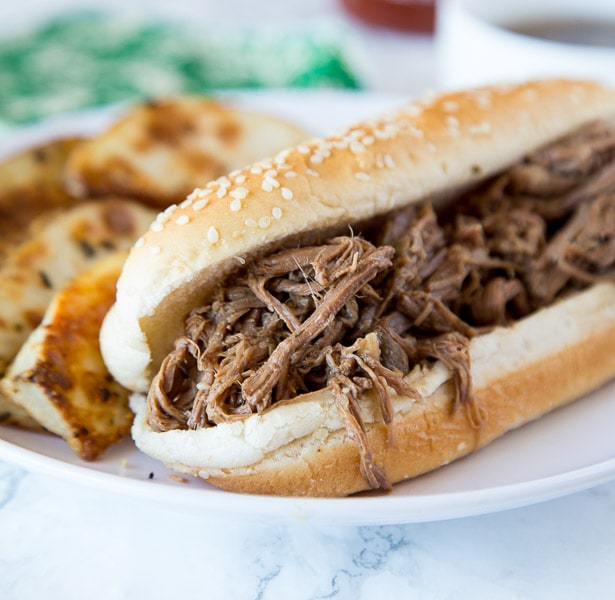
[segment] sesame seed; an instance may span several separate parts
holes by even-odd
[[[306,145],[300,145],[296,148],[299,153],[304,154],[309,154],[311,153],[311,149]]]
[[[504,83],[502,84],[496,85],[495,88],[500,94],[507,94],[513,90],[514,86],[513,84],[509,83]]]
[[[395,168],[395,163],[391,155],[390,154],[386,154],[385,156],[384,154],[384,161],[385,165],[389,168]]]
[[[233,190],[230,191],[230,195],[234,198],[240,200],[246,198],[249,192],[248,188],[244,187],[238,187]]]
[[[282,197],[286,200],[291,200],[293,197],[293,191],[286,187],[282,187],[281,189],[281,193]]]
[[[282,210],[278,207],[274,207],[272,210],[272,214],[273,218],[278,219],[280,219],[282,216]]]
[[[200,188],[195,188],[187,197],[187,199],[196,199],[203,190]]]
[[[316,171],[312,169],[308,168],[307,170],[306,168],[306,174],[310,175],[314,177],[319,177],[319,173]]]
[[[184,225],[189,223],[190,222],[190,218],[187,215],[183,214],[185,215],[180,215],[175,221],[176,224],[179,225]]]
[[[178,206],[183,209],[187,208],[192,205],[193,199],[193,198],[188,197]]]
[[[246,176],[242,174],[240,175],[238,175],[235,179],[235,183],[238,184],[242,184],[245,182],[246,178]]]
[[[144,241],[145,242],[143,237],[141,237],[137,239],[134,245],[135,248],[140,248],[144,245]]]
[[[232,184],[228,177],[224,176],[222,177],[220,177],[217,181],[221,187],[229,188]]]
[[[151,254],[156,255],[161,253],[161,247],[157,245],[153,245],[148,247]]]
[[[358,172],[354,174],[355,178],[361,181],[369,181],[370,179],[370,175],[364,172]]]
[[[414,117],[418,117],[423,111],[422,107],[420,105],[416,104],[411,104],[406,107],[405,111],[409,116]]]
[[[240,256],[235,256],[235,259],[240,263],[238,264],[245,265],[246,263],[246,259]]]
[[[258,223],[259,227],[264,228],[268,228],[271,223],[271,217],[267,216],[264,216],[259,219]]]
[[[273,169],[273,165],[272,161],[268,160],[266,161],[262,161],[257,164],[264,170],[262,171],[267,171]]]
[[[209,200],[208,198],[203,198],[199,200],[198,200],[193,204],[192,209],[195,211],[199,211],[201,210],[208,204]]]
[[[310,157],[310,162],[315,164],[319,164],[323,162],[324,157],[322,155],[318,154],[312,154]]]
[[[474,98],[477,107],[481,109],[486,110],[491,107],[492,103],[491,95],[487,92],[483,92],[475,95]]]
[[[398,130],[394,124],[390,123],[387,123],[382,125],[380,128],[375,130],[374,133],[375,137],[382,140],[388,139],[393,137],[397,134]]]
[[[196,187],[188,196],[187,199],[190,200],[195,200],[201,198],[210,193],[210,190],[205,189]]]
[[[455,112],[458,110],[459,106],[458,102],[453,100],[448,100],[442,103],[442,109],[446,112]]]
[[[232,200],[229,206],[231,211],[236,212],[238,212],[242,207],[242,203],[240,198],[234,198],[236,199]]]
[[[428,89],[426,92],[422,93],[421,97],[416,101],[419,105],[425,108],[433,106],[434,102],[439,98],[439,93],[434,89]]]
[[[250,172],[253,174],[262,174],[263,170],[262,167],[257,166],[253,166],[252,168],[251,166]]]
[[[164,211],[158,214],[156,220],[161,223],[164,223],[178,207],[176,204],[171,204],[173,205],[168,206]]]
[[[246,219],[244,222],[245,225],[250,228],[254,228],[258,226],[257,222],[253,219],[249,218],[250,219]]]
[[[477,124],[470,125],[468,129],[470,133],[476,135],[485,134],[489,134],[491,131],[491,127],[490,123],[486,121],[483,121]]]
[[[163,224],[159,221],[153,221],[150,226],[150,230],[154,232],[159,232],[163,230],[164,228]]]
[[[291,150],[290,149],[286,149],[280,152],[279,152],[275,158],[275,162],[279,164],[285,162],[286,159],[289,155]]]
[[[207,237],[208,241],[212,244],[214,244],[219,241],[219,234],[218,230],[214,227],[210,226],[207,232]]]
[[[455,128],[459,127],[460,123],[459,119],[457,117],[450,115],[449,114],[446,118],[446,122],[449,127],[451,128]]]
[[[365,152],[365,146],[360,142],[356,140],[353,140],[350,144],[349,148],[352,153],[356,154]]]
[[[216,192],[216,194],[219,198],[223,198],[227,193],[227,189],[228,188],[220,186]]]
[[[368,146],[373,145],[373,144],[375,141],[375,137],[371,135],[367,135],[362,139],[362,143],[366,146]]]
[[[261,185],[262,189],[266,192],[270,192],[273,191],[274,187],[275,187],[273,181],[276,181],[271,178],[268,178],[264,179]]]
[[[289,178],[293,178],[297,176],[297,173],[294,171],[287,171],[285,174],[286,177]]]
[[[272,178],[276,177],[278,173],[277,170],[273,169],[269,169],[264,173],[264,177],[271,178]]]
[[[384,160],[382,155],[380,154],[379,153],[376,157],[376,164],[378,168],[383,168],[384,166]]]

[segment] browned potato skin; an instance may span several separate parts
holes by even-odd
[[[67,277],[77,274],[117,248],[126,250],[155,216],[155,212],[120,198],[100,198],[93,202],[71,193],[66,186],[65,174],[68,158],[86,141],[80,137],[67,137],[53,140],[15,154],[0,162],[0,288],[0,377],[3,376],[21,345],[39,324],[52,298],[67,282]],[[45,427],[22,405],[13,401],[0,390],[0,424],[17,426],[39,431]],[[101,452],[95,446],[87,451],[88,435],[78,453],[86,458]],[[54,376],[49,362],[47,379],[51,381]],[[63,376],[58,370],[55,383],[59,384]],[[64,223],[61,229],[54,223]],[[104,395],[109,392],[101,388]]]
[[[3,390],[15,403],[24,408],[46,429],[64,437],[71,448],[84,460],[94,460],[111,445],[128,435],[132,421],[132,414],[128,406],[128,391],[114,381],[104,365],[99,349],[98,338],[101,323],[115,296],[115,286],[126,254],[122,252],[96,262],[94,266],[77,277],[56,295],[40,327],[22,348],[18,357],[1,384]]]
[[[70,137],[49,142],[17,154],[0,163],[0,262],[10,249],[26,237],[32,222],[43,217],[74,205],[82,200],[69,193],[64,184],[64,173],[68,156],[83,142],[82,138]]]
[[[67,166],[67,186],[74,193],[89,197],[116,195],[133,198],[158,208],[181,202],[196,188],[257,160],[274,154],[307,138],[308,133],[293,124],[273,116],[235,109],[209,97],[187,97],[168,98],[135,105],[111,127],[88,141],[72,154]]]
[[[148,226],[155,213],[136,203],[118,199],[110,199],[103,201],[83,201],[69,209],[55,213],[34,226],[28,233],[27,238],[13,248],[0,265],[0,376],[2,375],[29,334],[39,323],[53,296],[57,292],[74,277],[88,268],[98,260],[119,250],[127,250]]]

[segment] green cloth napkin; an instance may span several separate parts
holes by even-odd
[[[352,63],[351,40],[336,26],[321,25],[308,28],[281,29],[272,25],[238,29],[226,29],[220,26],[197,30],[179,23],[138,21],[117,15],[98,13],[76,13],[61,16],[35,30],[0,40],[0,126],[4,128],[37,120],[60,112],[132,99],[184,93],[206,93],[212,90],[246,88],[324,87],[357,88],[362,84]]]

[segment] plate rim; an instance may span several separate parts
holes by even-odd
[[[220,515],[235,515],[239,512],[245,517],[310,522],[321,521],[347,525],[375,525],[429,522],[482,515],[532,505],[593,487],[615,479],[615,457],[548,476],[483,488],[442,493],[419,493],[415,495],[361,495],[350,498],[323,498],[256,496],[213,489],[205,502],[202,496],[210,491],[183,486],[157,485],[154,499],[156,503],[200,511],[208,510]],[[151,481],[99,470],[62,460],[6,440],[1,436],[5,426],[0,426],[0,457],[13,462],[30,471],[57,477],[69,482],[85,484],[92,488],[131,496],[152,501]],[[4,139],[0,138],[0,159],[57,135],[75,134],[82,130],[87,134],[106,126],[124,107],[126,103],[88,108],[59,115],[12,130]],[[224,93],[223,97],[250,106],[251,100],[258,99],[256,105],[260,108],[266,106],[270,98],[279,105],[286,96],[308,102],[326,97],[329,101],[356,99],[365,108],[375,105],[380,109],[399,105],[407,95],[338,90],[313,90],[291,93],[259,90]],[[354,510],[348,510],[348,503],[355,504]]]
[[[526,481],[464,491],[398,496],[385,494],[359,495],[349,498],[282,497],[276,496],[243,494],[215,489],[207,490],[178,486],[156,486],[155,503],[162,506],[178,506],[191,511],[211,511],[220,517],[241,514],[242,518],[270,519],[274,515],[277,520],[307,522],[334,522],[339,525],[388,525],[443,521],[489,514],[523,507],[527,507],[588,489],[612,481],[615,477],[615,457],[600,462],[561,473]],[[10,461],[29,471],[61,479],[69,483],[85,484],[90,488],[122,495],[129,491],[131,498],[152,501],[152,481],[97,470],[37,452],[6,440],[0,437],[0,458]],[[349,502],[361,506],[361,511],[348,511]],[[210,492],[207,503],[202,501],[204,493]]]

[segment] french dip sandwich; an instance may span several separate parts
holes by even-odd
[[[120,383],[132,390],[133,438],[140,449],[179,472],[199,476],[220,487],[239,492],[282,495],[344,496],[368,489],[389,489],[394,483],[428,472],[479,449],[500,435],[585,394],[615,377],[615,93],[589,81],[546,80],[513,86],[489,87],[429,98],[353,126],[327,138],[312,140],[196,189],[185,201],[162,212],[129,254],[118,283],[117,298],[102,326],[101,347],[107,366]]]

